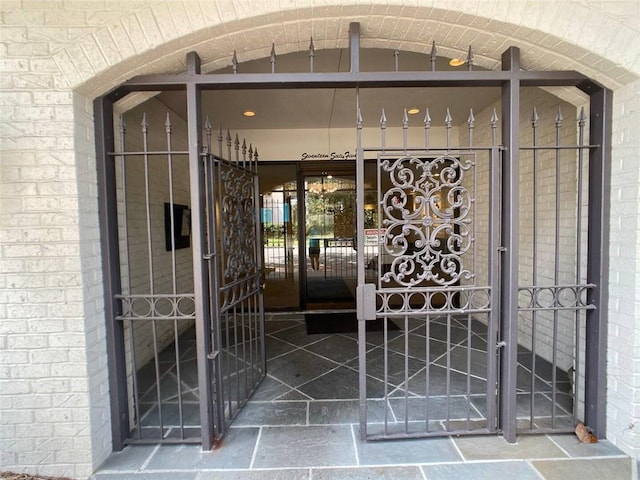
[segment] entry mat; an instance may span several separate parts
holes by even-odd
[[[322,334],[345,333],[357,333],[358,329],[358,323],[355,312],[343,312],[339,313],[321,313],[305,314],[305,321],[307,330],[307,334]],[[377,319],[365,322],[367,331],[382,331],[384,328],[384,319]],[[389,320],[387,325],[388,331],[400,329],[394,322]]]

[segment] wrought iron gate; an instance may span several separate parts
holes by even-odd
[[[359,216],[359,264],[374,270],[373,281],[359,285],[360,347],[361,437],[369,439],[396,438],[468,433],[491,433],[497,430],[498,391],[499,265],[495,258],[499,246],[500,178],[501,151],[496,142],[497,119],[491,123],[493,145],[473,146],[473,112],[469,122],[469,144],[465,146],[451,144],[451,119],[447,117],[447,145],[429,146],[430,119],[425,120],[426,144],[417,149],[407,146],[408,116],[404,113],[404,146],[385,147],[386,118],[383,110],[380,148],[360,148],[358,160],[364,169],[364,157],[375,158],[369,168],[375,169],[376,191],[369,193],[369,201],[375,200],[377,225],[373,232],[378,238],[376,248],[363,249],[364,213]],[[382,333],[369,331],[368,322],[381,325]],[[484,194],[486,201],[477,201]]]
[[[234,144],[235,155],[232,151],[231,137],[227,135],[225,158],[222,132],[218,134],[218,155],[212,154],[212,130],[207,122],[206,133],[206,148],[203,153],[206,200],[206,227],[209,288],[207,293],[210,304],[210,329],[212,351],[206,356],[212,362],[213,420],[215,438],[220,438],[264,377],[266,364],[264,346],[264,314],[262,293],[263,275],[259,213],[260,209],[257,170],[258,152],[243,142],[242,148],[237,137]]]
[[[583,109],[575,122],[564,122],[561,111],[542,120],[533,108],[529,144],[521,142],[517,188],[521,192],[516,217],[521,231],[517,261],[518,284],[509,286],[504,270],[505,197],[504,148],[497,143],[499,118],[495,110],[485,126],[478,124],[471,109],[464,130],[452,140],[452,118],[448,112],[444,122],[446,145],[429,145],[431,122],[428,111],[424,121],[425,145],[413,148],[407,144],[408,117],[405,109],[401,147],[386,147],[386,115],[382,111],[380,147],[361,147],[362,118],[358,123],[358,174],[362,179],[367,168],[375,170],[376,190],[367,192],[359,180],[359,197],[375,205],[376,228],[365,230],[363,209],[359,207],[358,228],[359,271],[358,302],[360,353],[361,437],[371,439],[492,433],[503,430],[510,422],[516,425],[516,433],[568,432],[584,417],[588,314],[597,308],[589,299],[596,285],[587,281],[585,252],[590,232],[585,212],[594,200],[585,187],[594,170],[585,153],[596,147],[586,142],[586,117]],[[510,290],[517,291],[518,302],[515,316],[501,307],[501,300]],[[483,129],[488,145],[474,145],[474,129]],[[516,404],[511,417],[502,407],[501,402]],[[542,132],[554,140],[544,145],[539,140]],[[504,350],[511,350],[516,358],[509,362]],[[504,374],[508,369],[515,370],[515,379]]]
[[[255,152],[242,153],[228,141],[226,160],[222,139],[218,136],[218,154],[214,156],[210,127],[202,136],[201,94],[203,90],[332,88],[493,87],[500,88],[500,120],[495,116],[483,124],[491,139],[478,147],[474,140],[475,119],[470,115],[465,143],[451,140],[437,146],[429,145],[429,118],[425,118],[425,144],[410,149],[404,121],[402,145],[389,147],[382,143],[374,149],[364,150],[361,140],[362,119],[359,123],[357,168],[358,214],[363,213],[365,160],[375,160],[378,228],[365,233],[361,216],[358,227],[358,314],[360,322],[361,421],[363,438],[502,432],[509,441],[515,441],[519,416],[528,422],[520,431],[563,431],[580,417],[600,436],[605,436],[605,379],[607,324],[607,264],[611,120],[611,91],[576,71],[533,72],[521,69],[519,50],[513,46],[503,53],[501,70],[474,71],[471,49],[465,71],[437,71],[435,43],[431,53],[431,71],[398,71],[398,52],[394,52],[396,71],[360,71],[360,25],[352,22],[349,31],[350,72],[314,73],[314,43],[310,44],[308,73],[277,73],[274,48],[268,74],[239,73],[236,54],[231,73],[201,73],[199,56],[189,52],[185,73],[134,77],[95,101],[101,231],[112,410],[114,449],[121,450],[133,427],[144,427],[130,403],[132,365],[126,363],[127,326],[164,324],[179,335],[182,322],[195,325],[201,443],[209,450],[216,436],[221,435],[264,373],[261,284],[257,191],[255,187]],[[191,290],[159,293],[152,281],[139,303],[121,273],[123,251],[118,239],[129,234],[119,222],[121,194],[115,160],[128,156],[143,163],[146,193],[141,202],[143,245],[147,247],[149,277],[153,277],[152,178],[151,159],[166,158],[170,164],[179,157],[188,169],[188,190],[182,210],[174,210],[175,199],[168,200],[169,250],[175,249],[176,216],[191,210]],[[113,124],[114,104],[132,92],[185,91],[185,147],[166,145],[117,151]],[[574,87],[589,97],[589,140],[539,142],[534,111],[531,145],[523,146],[526,135],[521,131],[521,92],[528,87]],[[551,200],[545,204],[535,193],[528,211],[521,206],[520,189],[531,167],[533,191],[546,192]],[[578,188],[572,199],[574,217],[565,216],[563,206],[569,204],[562,178],[570,178]],[[151,350],[157,384],[161,379],[162,353],[154,339]],[[556,250],[551,271],[541,268],[543,243]],[[554,161],[550,182],[535,173],[547,161]],[[531,248],[532,265],[519,262],[523,247]],[[172,437],[160,420],[159,442]],[[365,324],[382,323],[382,331],[368,332]],[[570,256],[574,271],[557,267]],[[155,388],[156,402],[162,403],[163,389]],[[570,223],[575,235],[570,237],[562,228]],[[180,360],[181,344],[175,339],[175,354]],[[530,236],[532,245],[521,241],[522,232]],[[520,229],[522,220],[529,219],[533,226]],[[541,215],[550,204],[551,218]],[[185,431],[173,440],[186,441]],[[445,127],[450,133],[451,119],[446,118]],[[554,218],[552,229],[543,219]],[[147,308],[138,312],[135,301]],[[572,345],[564,352],[558,345]]]

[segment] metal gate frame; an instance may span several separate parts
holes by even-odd
[[[173,90],[186,90],[188,113],[188,131],[192,205],[201,205],[202,187],[200,96],[204,89],[254,89],[418,87],[493,86],[502,88],[502,134],[505,151],[502,162],[503,184],[502,261],[500,310],[503,321],[501,328],[507,345],[501,351],[501,377],[503,386],[515,385],[517,326],[510,319],[517,318],[518,272],[518,203],[520,87],[576,87],[590,97],[590,143],[595,146],[589,150],[589,205],[588,262],[587,281],[596,286],[589,290],[588,302],[595,307],[587,312],[586,349],[585,421],[598,437],[605,437],[605,425],[607,314],[608,252],[610,195],[612,91],[576,71],[526,71],[521,69],[519,49],[512,46],[503,53],[501,71],[473,71],[469,61],[469,71],[435,72],[435,48],[432,52],[432,70],[416,72],[360,72],[360,24],[351,23],[349,35],[350,71],[345,73],[313,73],[313,55],[311,55],[309,73],[276,73],[273,54],[271,73],[239,74],[234,60],[234,74],[201,74],[199,56],[194,52],[187,54],[187,71],[181,74],[141,76],[129,80],[94,101],[95,129],[97,150],[98,192],[105,298],[105,309],[112,415],[113,450],[123,449],[128,429],[123,330],[116,318],[122,311],[122,304],[115,294],[120,291],[118,239],[116,212],[115,168],[108,155],[114,151],[113,118],[114,103],[131,92]],[[210,314],[205,288],[207,284],[206,248],[204,231],[205,219],[201,214],[192,217],[194,275],[200,392],[203,398],[212,398],[212,370],[207,356],[212,353],[211,335],[206,320]],[[502,432],[507,440],[513,442],[516,437],[516,396],[507,387],[500,394]],[[212,448],[214,427],[209,402],[201,402],[202,446],[206,451]]]

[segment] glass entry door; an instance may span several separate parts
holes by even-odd
[[[355,176],[351,174],[330,173],[329,171],[303,177],[304,193],[304,248],[305,262],[301,277],[304,278],[302,296],[305,309],[322,309],[355,308],[355,291],[357,272],[357,254],[354,242],[356,223],[356,203]]]

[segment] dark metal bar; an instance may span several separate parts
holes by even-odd
[[[587,282],[597,285],[588,292],[588,301],[598,308],[587,312],[586,333],[586,348],[585,369],[586,373],[585,398],[585,421],[597,437],[606,437],[606,367],[607,321],[609,268],[608,264],[611,170],[612,91],[605,89],[601,89],[590,96],[590,142],[597,143],[599,147],[590,151],[589,164],[588,246]]]
[[[115,163],[110,160],[106,152],[114,151],[113,101],[105,97],[99,97],[93,103],[95,123],[96,156],[98,183],[98,201],[103,281],[104,286],[107,358],[109,373],[109,387],[110,395],[112,443],[114,451],[122,451],[129,429],[129,422],[127,392],[126,365],[124,350],[124,325],[114,319],[121,313],[121,303],[115,296],[121,289],[117,204],[116,189],[116,174]]]
[[[350,64],[350,75],[356,73],[360,73],[360,24],[357,22],[351,22],[349,28],[349,42]]]
[[[451,319],[452,321],[451,313],[448,313],[446,319],[446,384],[445,388],[446,396],[446,425],[445,430],[450,430],[451,404],[451,351],[452,347],[451,342]]]
[[[577,204],[576,227],[576,284],[580,284],[582,277],[582,270],[581,266],[582,258],[582,211],[583,188],[584,150],[578,150],[577,167],[578,172],[577,185]],[[581,383],[580,379],[581,371],[580,361],[581,353],[580,347],[581,343],[580,325],[583,314],[576,309],[574,326],[575,330],[575,344],[573,368],[573,401],[574,409],[573,414],[574,424],[578,423],[578,413],[579,395]],[[583,146],[584,142],[586,118],[584,107],[582,107],[578,119],[578,144]]]
[[[120,156],[122,201],[123,205],[122,227],[124,243],[123,241],[125,260],[127,267],[127,281],[126,281],[128,293],[130,293],[131,285],[129,239],[128,219],[127,160],[125,155]],[[135,347],[135,335],[134,324],[130,319],[127,324],[129,329],[129,341],[130,361],[131,369],[134,373],[131,377],[132,390],[134,406],[136,414],[134,418],[138,439],[142,439],[142,434],[141,411],[139,396],[138,379],[136,369],[137,361]],[[126,150],[126,126],[124,116],[120,115],[120,142],[119,146],[122,150]],[[123,372],[118,372],[119,375],[126,376],[126,370]],[[113,189],[117,188],[117,184],[113,184]],[[120,266],[120,278],[122,278],[122,272]],[[121,298],[120,294],[116,294],[116,298]]]
[[[538,150],[533,150],[533,185],[532,189],[533,213],[532,258],[532,284],[537,285],[538,230],[538,212],[537,208],[538,192]],[[537,358],[536,351],[536,337],[537,311],[532,311],[532,342],[531,347],[532,359],[532,363],[530,379],[531,390],[530,407],[530,428],[533,430],[534,426],[536,371],[536,362]],[[533,147],[537,147],[538,123],[539,119],[536,108],[534,107],[531,121],[532,129],[532,143]]]
[[[502,387],[500,404],[503,436],[509,443],[516,442],[516,425],[517,343],[519,231],[519,151],[520,83],[517,77],[520,70],[520,50],[512,46],[502,55],[502,69],[512,74],[511,79],[502,85],[502,139],[505,150],[502,165],[502,243],[504,254],[502,259],[501,300],[501,336],[505,343],[501,351],[501,381]]]
[[[130,330],[129,333],[129,346],[131,353],[131,363],[134,373],[132,376],[133,402],[136,413],[135,418],[135,424],[137,432],[137,436],[139,440],[142,440],[142,423],[141,414],[142,408],[140,404],[140,399],[137,374],[136,368],[137,362],[135,347],[135,337],[134,322],[129,319],[128,324]]]
[[[203,255],[206,250],[205,237],[205,209],[203,204],[204,196],[202,191],[203,165],[200,148],[201,144],[201,117],[200,113],[201,101],[201,89],[194,84],[189,84],[187,88],[187,112],[189,159],[189,174],[190,184],[192,245],[193,267],[193,280],[195,301],[198,379],[200,396],[204,399],[200,404],[201,437],[203,450],[211,450],[215,433],[212,408],[212,390],[211,386],[212,370],[208,356],[212,351],[210,326],[209,321],[210,315],[207,291],[208,286],[207,269]],[[200,73],[200,59],[194,52],[187,55],[187,72],[193,76]]]
[[[425,431],[428,432],[430,431],[430,369],[431,364],[430,355],[430,346],[431,342],[430,335],[430,328],[431,316],[427,313],[425,320],[426,352],[425,358],[426,360],[426,365],[425,378],[426,382],[425,401]]]
[[[554,271],[554,285],[558,285],[560,278],[560,254],[561,246],[560,242],[561,214],[561,185],[560,181],[561,171],[560,165],[561,161],[561,154],[560,150],[556,149],[555,154],[555,219],[554,260],[555,264]],[[551,428],[556,428],[556,402],[557,396],[556,392],[557,382],[557,351],[558,335],[559,311],[554,309],[553,316],[552,362],[552,380],[551,378],[552,396]],[[561,135],[563,118],[559,107],[555,123],[556,139],[556,144],[558,147],[561,143]]]
[[[384,372],[383,376],[384,388],[384,401],[385,405],[384,426],[384,431],[385,435],[389,434],[388,426],[389,418],[389,365],[388,332],[388,316],[383,316],[383,347],[384,367],[383,365]]]
[[[585,75],[574,71],[549,71],[545,72],[527,71],[510,72],[504,71],[446,71],[359,72],[359,55],[355,55],[353,45],[360,42],[357,36],[350,42],[351,52],[351,72],[321,73],[276,73],[212,74],[192,75],[188,73],[139,76],[129,80],[108,95],[122,96],[132,91],[173,90],[184,90],[187,84],[196,84],[205,89],[278,89],[301,88],[361,88],[422,86],[427,87],[500,86],[512,78],[520,80],[522,86],[574,86],[579,87],[590,81]]]
[[[490,153],[489,178],[490,185],[489,214],[488,262],[490,293],[490,309],[487,328],[487,428],[493,432],[497,427],[497,416],[499,383],[498,370],[498,336],[500,324],[500,279],[501,265],[500,242],[501,180],[501,153],[496,143]]]
[[[409,316],[405,314],[404,321],[404,383],[404,392],[405,414],[405,431],[408,435],[409,431],[409,415],[410,411],[409,398],[409,336],[410,332],[409,325]]]
[[[466,367],[467,371],[466,380],[466,396],[467,408],[466,429],[470,431],[470,423],[472,406],[471,397],[471,361],[472,339],[472,315],[468,313],[466,317],[467,323],[466,327],[467,331],[467,360]]]
[[[111,157],[126,156],[141,156],[146,155],[149,157],[157,156],[161,156],[165,157],[168,155],[188,155],[189,151],[183,151],[177,150],[173,151],[165,150],[158,150],[156,151],[151,151],[147,152],[141,151],[123,151],[119,152],[111,151],[106,154]]]

